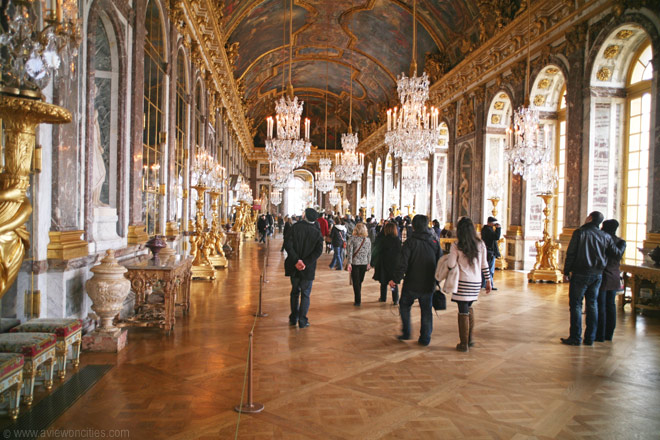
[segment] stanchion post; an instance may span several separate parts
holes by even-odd
[[[259,295],[258,304],[258,309],[254,316],[259,317],[266,317],[269,315],[266,313],[262,312],[262,300],[263,282],[264,274],[263,276],[263,272],[260,277]]]
[[[253,402],[253,391],[252,387],[253,383],[253,334],[252,330],[249,334],[248,363],[247,393],[247,402],[234,407],[234,410],[240,413],[258,413],[264,410],[264,404]]]

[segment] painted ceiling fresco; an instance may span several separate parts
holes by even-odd
[[[304,114],[312,119],[312,144],[324,149],[326,82],[328,91],[328,149],[340,148],[340,135],[348,130],[348,107],[351,78],[353,87],[353,130],[358,132],[363,124],[377,121],[384,108],[398,104],[395,79],[401,72],[409,73],[413,43],[413,0],[294,0],[292,21],[293,55],[291,66],[291,81],[296,96],[305,101]],[[255,147],[264,147],[265,118],[274,114],[274,101],[282,94],[282,83],[288,84],[289,68],[289,0],[226,0],[223,12],[223,23],[228,45],[238,43],[238,58],[235,65],[235,76],[244,86],[248,116],[256,125]],[[444,53],[454,66],[465,56],[456,42],[462,38],[477,43],[479,10],[476,0],[417,0],[417,52],[418,74],[425,68],[425,55]]]

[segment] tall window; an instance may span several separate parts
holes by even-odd
[[[631,65],[627,90],[628,101],[627,110],[628,123],[625,162],[623,209],[623,238],[628,242],[624,257],[627,263],[642,263],[642,255],[638,252],[638,248],[642,247],[646,234],[647,202],[648,192],[648,176],[651,104],[652,51],[649,43],[638,52],[638,56]]]
[[[177,76],[176,99],[176,139],[174,176],[176,184],[176,198],[177,202],[176,219],[179,224],[179,228],[182,228],[181,221],[183,217],[183,207],[184,173],[186,145],[186,138],[187,106],[185,97],[187,88],[186,85],[186,77],[185,60],[183,53],[179,52],[177,63]]]
[[[159,212],[158,199],[162,161],[162,149],[161,145],[164,140],[161,134],[165,125],[163,109],[164,109],[165,49],[160,14],[159,10],[154,0],[150,0],[148,4],[145,22],[146,31],[145,44],[144,77],[143,162],[144,180],[143,184],[144,196],[144,216],[148,234],[152,235],[156,233]]]
[[[557,129],[557,143],[555,163],[556,163],[558,174],[557,196],[555,200],[555,209],[553,214],[555,223],[554,234],[557,238],[562,233],[563,225],[565,202],[565,182],[566,178],[565,174],[566,166],[566,127],[567,123],[566,118],[566,90],[565,87],[560,97],[557,113],[558,120]]]

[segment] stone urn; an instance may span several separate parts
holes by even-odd
[[[160,235],[156,235],[152,238],[146,242],[145,246],[151,251],[153,255],[152,259],[158,259],[158,254],[163,248],[167,248],[167,243]]]
[[[101,319],[100,327],[96,330],[100,332],[117,332],[119,329],[113,325],[113,318],[122,310],[124,302],[129,293],[131,285],[130,281],[123,276],[128,270],[119,264],[116,259],[114,250],[107,250],[106,255],[102,260],[100,264],[90,269],[94,274],[86,283],[86,287],[87,293],[93,302],[92,309]]]

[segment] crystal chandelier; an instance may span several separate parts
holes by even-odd
[[[320,158],[319,163],[320,171],[315,172],[316,178],[316,185],[317,189],[323,193],[326,193],[334,188],[335,182],[335,172],[331,171],[332,161],[328,158]]]
[[[335,164],[335,171],[338,179],[345,181],[349,184],[360,179],[364,170],[364,154],[356,152],[358,144],[358,137],[357,133],[352,133],[352,85],[353,81],[351,72],[350,79],[349,122],[348,133],[342,134],[341,141],[343,152],[336,153]]]
[[[549,132],[544,128],[541,134],[539,113],[537,109],[531,107],[529,98],[530,88],[530,68],[531,18],[528,11],[528,24],[527,47],[525,105],[518,108],[513,114],[513,128],[508,128],[504,150],[504,158],[510,165],[514,174],[521,175],[523,179],[527,180],[538,174],[540,165],[550,160],[550,148],[548,136]],[[527,6],[529,12],[529,0]]]
[[[202,186],[207,187],[211,186],[216,164],[212,156],[203,148],[198,148],[197,152],[193,158],[191,166],[191,182],[195,184],[192,186]]]
[[[558,175],[557,170],[552,161],[548,160],[537,168],[538,172],[533,178],[536,182],[537,194],[553,194],[558,184]]]
[[[278,206],[282,201],[282,193],[280,189],[278,188],[274,188],[271,192],[271,202],[274,206]]]
[[[438,127],[439,113],[435,107],[427,108],[425,104],[429,97],[430,81],[425,71],[421,77],[417,77],[416,52],[416,0],[413,5],[413,56],[410,77],[406,77],[403,73],[397,77],[397,91],[401,104],[401,108],[387,109],[387,131],[385,135],[385,141],[394,157],[407,161],[416,161],[425,159],[432,153],[439,142],[440,132]]]
[[[337,188],[335,187],[330,192],[328,198],[329,201],[332,206],[336,206],[341,200],[341,196]]]
[[[0,51],[3,57],[0,69],[0,84],[4,93],[25,94],[43,89],[48,83],[52,75],[57,73],[61,65],[70,70],[63,70],[63,77],[68,79],[72,77],[73,61],[77,54],[81,39],[80,25],[78,18],[77,0],[10,0],[0,7],[0,15],[7,20],[7,29],[0,28]]]
[[[252,191],[248,184],[245,180],[242,180],[238,191],[238,195],[237,199],[239,202],[243,202],[249,205],[251,205],[253,201]]]
[[[289,183],[293,175],[291,170],[287,167],[282,166],[277,162],[270,162],[270,169],[269,178],[273,187],[280,189],[285,188]]]
[[[283,172],[291,173],[297,168],[304,164],[311,151],[311,142],[309,141],[310,121],[306,118],[304,122],[304,138],[300,139],[301,119],[304,102],[294,96],[293,87],[291,82],[292,46],[292,8],[293,0],[291,0],[290,9],[289,34],[289,83],[286,91],[276,104],[276,117],[274,121],[272,117],[267,117],[267,139],[265,143],[270,163],[276,163]],[[275,125],[277,125],[276,137],[273,137]]]
[[[421,192],[426,184],[425,174],[423,169],[421,166],[414,163],[408,163],[403,165],[402,179],[402,183],[404,191],[415,194]]]
[[[358,141],[358,137],[357,133],[351,133],[349,128],[349,133],[342,134],[341,142],[342,144],[343,152],[339,153],[336,153],[336,161],[335,170],[337,177],[337,179],[345,181],[349,184],[360,179],[364,170],[364,154],[356,152]]]

